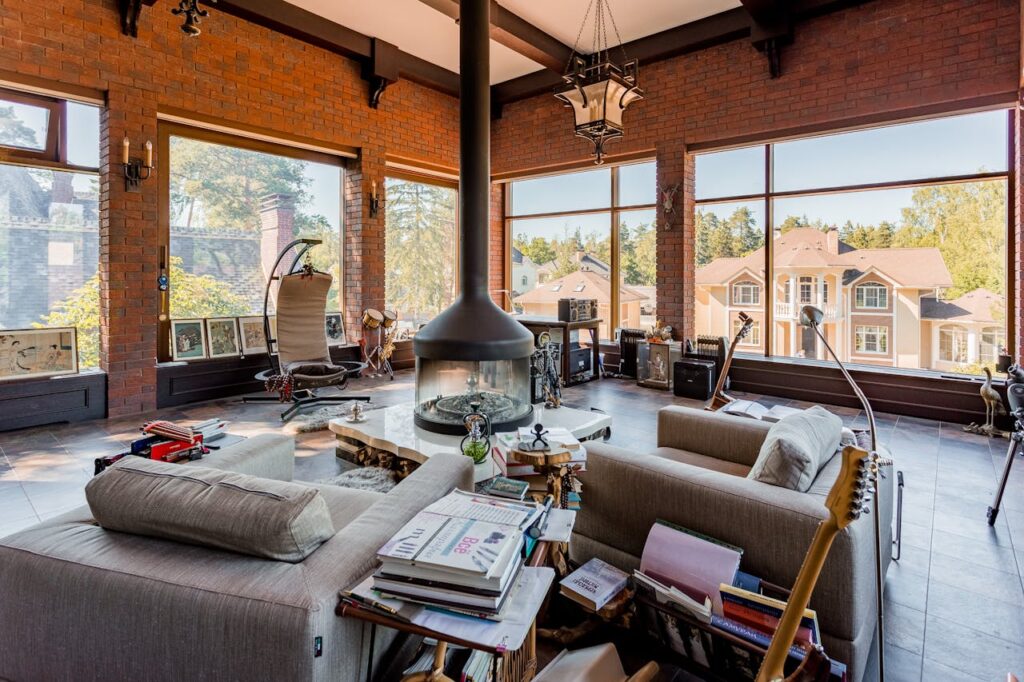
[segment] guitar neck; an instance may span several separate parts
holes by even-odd
[[[805,557],[790,596],[759,672],[756,682],[776,682],[784,679],[784,667],[797,632],[834,538],[838,531],[837,525],[831,520],[823,520],[819,525]]]
[[[717,380],[715,390],[712,397],[712,401],[708,409],[712,410],[716,410],[728,404],[733,401],[724,392],[725,385],[731,365],[733,355],[739,341],[738,335],[731,344],[722,367],[722,371]]]

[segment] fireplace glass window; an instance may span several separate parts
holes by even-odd
[[[415,419],[418,425],[429,430],[445,433],[464,434],[466,430],[463,421],[464,416],[477,410],[489,416],[492,431],[509,430],[521,425],[526,425],[533,419],[529,392],[530,384],[530,363],[528,357],[514,359],[491,361],[458,361],[417,358],[416,403]]]

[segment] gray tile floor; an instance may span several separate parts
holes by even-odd
[[[903,558],[892,566],[887,577],[887,679],[940,681],[1005,680],[1006,672],[1024,673],[1024,461],[1017,461],[998,522],[991,529],[984,518],[1004,462],[1006,442],[964,433],[959,425],[881,414],[878,419],[881,440],[891,448],[898,469],[906,474]],[[156,417],[187,422],[218,416],[232,421],[231,431],[245,435],[280,431],[276,405],[247,405],[233,399],[165,410],[149,415],[0,433],[0,537],[84,503],[83,487],[92,474],[94,457],[123,450],[144,419]],[[621,380],[607,380],[565,390],[567,405],[602,409],[614,415],[612,443],[642,450],[654,447],[657,409],[665,404],[698,404]],[[334,458],[333,439],[328,431],[297,436],[296,479],[315,480],[329,477],[346,467]],[[356,384],[353,392],[372,395],[375,403],[389,405],[412,400],[412,374],[404,371],[393,382],[365,379]],[[857,409],[831,408],[849,424],[861,426],[865,420]],[[800,404],[790,401],[761,396],[762,403]]]

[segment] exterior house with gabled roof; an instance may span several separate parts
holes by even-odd
[[[836,229],[796,228],[778,236],[773,243],[774,271],[770,279],[764,276],[765,253],[763,247],[743,257],[715,259],[697,270],[695,312],[698,333],[732,337],[738,328],[737,313],[743,310],[755,320],[751,334],[738,346],[740,351],[765,352],[764,288],[767,280],[773,287],[773,355],[826,359],[826,349],[810,328],[799,325],[800,307],[813,304],[825,313],[823,330],[829,343],[844,361],[900,368],[922,368],[949,371],[960,365],[992,360],[1004,338],[998,308],[999,296],[979,289],[953,301],[942,301],[942,292],[954,284],[939,250],[935,247],[858,249],[840,240]]]
[[[608,327],[611,316],[611,289],[608,277],[592,270],[585,269],[572,272],[564,276],[539,285],[533,289],[515,297],[513,303],[515,309],[529,316],[557,317],[559,300],[565,298],[596,299],[598,307],[598,315],[602,320],[600,327],[600,336],[604,339],[611,338],[611,331]],[[628,285],[621,285],[619,290],[620,319],[625,327],[638,327],[641,322],[641,301],[647,300],[645,296]]]

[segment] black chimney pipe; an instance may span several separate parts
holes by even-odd
[[[523,358],[531,355],[534,345],[533,335],[493,302],[489,293],[490,109],[489,58],[490,41],[489,0],[461,0],[460,5],[460,170],[459,215],[460,233],[459,266],[461,292],[455,302],[420,330],[414,338],[413,348],[416,357],[436,360],[487,361]]]

